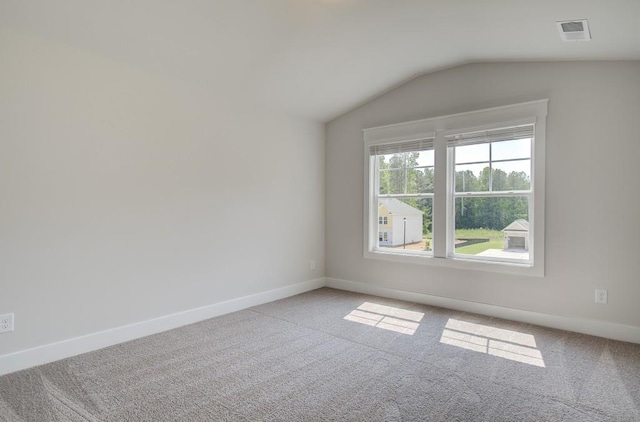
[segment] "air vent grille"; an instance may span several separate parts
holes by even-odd
[[[591,37],[589,29],[587,19],[581,20],[564,21],[556,22],[560,35],[561,39],[564,41],[587,41],[591,40]]]
[[[564,33],[565,32],[583,32],[584,30],[584,25],[580,22],[566,22],[568,23],[562,23],[561,25]]]

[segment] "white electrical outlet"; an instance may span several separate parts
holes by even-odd
[[[316,264],[315,260],[311,260],[310,263],[310,270],[315,270],[316,268]]]
[[[15,314],[12,313],[8,314],[0,315],[0,333],[12,332],[14,329],[14,315]]]
[[[595,303],[607,304],[607,290],[605,289],[596,289],[595,292]]]

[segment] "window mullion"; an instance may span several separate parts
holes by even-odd
[[[522,197],[533,198],[533,191],[479,191],[477,192],[455,192],[452,194],[453,198],[460,198],[483,197],[505,197],[503,198],[512,197]]]
[[[406,152],[402,154],[404,159],[403,161],[403,165],[404,179],[403,177],[404,183],[404,188],[403,192],[406,194],[407,193],[408,183],[408,152]]]
[[[370,213],[372,222],[370,233],[370,247],[373,249],[377,249],[379,245],[378,221],[379,217],[378,207],[377,205],[379,200],[378,197],[380,190],[380,172],[379,170],[380,166],[378,156],[374,156],[370,160],[373,164],[373,171],[372,173],[374,182],[370,196],[370,204],[369,204],[371,211]]]
[[[439,258],[445,258],[447,255],[447,235],[448,195],[448,180],[447,147],[445,138],[441,132],[437,132],[434,144],[434,157],[435,161],[434,182],[433,219],[433,249],[434,257]]]
[[[434,196],[434,194],[430,193],[419,193],[415,194],[386,194],[378,195],[378,198],[429,198]]]
[[[489,142],[489,191],[493,191],[493,169],[492,152],[492,148],[493,144]]]

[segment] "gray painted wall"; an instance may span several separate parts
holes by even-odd
[[[15,312],[15,332],[0,335],[0,355],[207,305],[323,276],[324,272],[324,125],[280,115],[201,92],[206,92],[106,58],[13,31],[1,31],[0,38],[0,313]],[[310,271],[309,260],[316,260],[316,271]]]
[[[637,302],[640,297],[640,196],[636,194],[640,173],[640,133],[638,124],[640,116],[640,62],[574,62],[570,63],[527,63],[466,65],[419,77],[332,121],[327,126],[326,171],[326,277],[356,281],[384,287],[556,315],[601,320],[640,327],[640,313]],[[546,196],[546,277],[537,278],[363,259],[363,129],[383,125],[535,100],[549,98],[549,113],[547,121]],[[594,288],[609,289],[609,305],[594,304]]]

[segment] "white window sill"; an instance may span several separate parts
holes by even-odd
[[[431,254],[421,254],[397,253],[385,251],[365,251],[364,258],[371,259],[412,264],[427,265],[474,271],[483,271],[527,276],[538,277],[544,277],[544,269],[542,266],[528,263],[502,262],[483,260],[468,259],[456,257],[442,258],[435,257]]]

